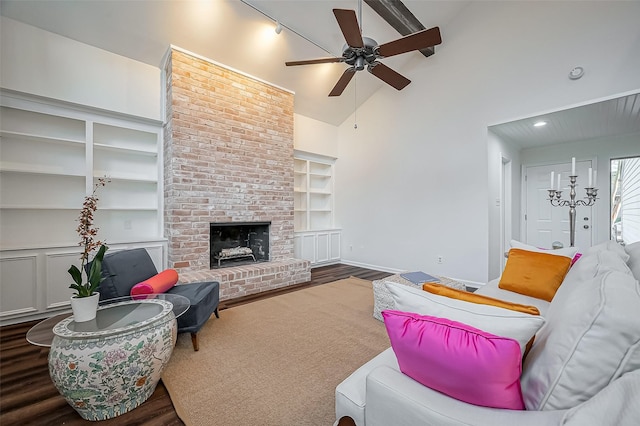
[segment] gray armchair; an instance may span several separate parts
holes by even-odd
[[[153,262],[146,249],[140,248],[108,253],[104,258],[102,264],[102,275],[104,279],[98,288],[101,300],[129,296],[133,286],[152,277],[158,273]],[[219,281],[180,284],[174,286],[165,293],[182,295],[190,300],[190,308],[177,319],[178,327],[178,333],[190,332],[194,351],[199,351],[197,333],[213,313],[219,319],[218,309],[219,299]]]

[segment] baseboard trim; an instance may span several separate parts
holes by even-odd
[[[347,260],[345,259],[341,259],[340,263],[351,266],[360,267],[364,268],[369,269],[395,274],[403,272],[403,270],[395,269],[382,266]]]
[[[398,274],[407,271],[399,269],[390,268],[378,265],[375,265],[343,259],[342,259],[340,263],[351,266],[360,267],[370,269],[386,272],[394,274]],[[472,287],[476,289],[483,287],[485,283],[474,281],[462,279],[447,275],[442,274],[456,281],[463,283],[468,287]],[[424,271],[428,273],[428,271]]]

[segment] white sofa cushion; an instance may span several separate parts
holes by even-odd
[[[638,426],[640,420],[640,369],[623,375],[592,398],[580,405],[569,410],[564,416],[562,424],[566,426],[600,426],[604,425],[627,426]]]
[[[626,372],[640,368],[640,286],[633,276],[623,272],[609,270],[579,284],[558,303],[554,299],[547,312],[547,323],[538,333],[534,344],[525,362],[521,383],[526,407],[530,410],[550,410],[571,408],[589,399],[614,380]]]
[[[367,398],[365,414],[366,426],[515,426],[549,426],[562,424],[562,418],[566,411],[543,411],[535,412],[520,410],[499,409],[472,405],[458,400],[424,386],[398,371],[395,367],[383,366],[376,367],[366,378],[366,386]],[[356,425],[362,426],[361,422]]]
[[[384,282],[393,297],[397,310],[444,318],[463,323],[498,336],[511,338],[517,340],[523,353],[528,342],[545,322],[541,316],[536,316],[488,305],[483,305],[437,295],[418,289],[400,285],[392,282]]]
[[[499,282],[499,278],[491,281],[476,290],[474,293],[510,302],[524,305],[535,306],[540,311],[540,316],[544,317],[550,303],[545,300],[525,295],[502,289],[498,287]]]
[[[604,251],[596,250],[583,256],[572,266],[555,295],[552,303],[563,305],[570,296],[573,290],[598,275],[608,271],[613,270],[632,275],[631,271],[627,265],[619,255],[612,251]]]
[[[625,251],[629,256],[627,263],[636,279],[640,280],[640,241],[638,241],[629,245],[625,247]]]
[[[625,263],[629,260],[629,256],[622,245],[610,240],[601,243],[593,246],[586,250],[585,253],[586,254],[594,253],[600,251],[610,251],[620,256]]]

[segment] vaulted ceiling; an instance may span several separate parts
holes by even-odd
[[[374,2],[400,3],[397,0],[200,0],[55,0],[1,0],[0,12],[4,16],[130,58],[158,67],[169,46],[174,45],[295,92],[295,112],[338,126],[377,90],[396,91],[368,72],[358,72],[340,97],[327,96],[347,66],[341,63],[286,67],[285,61],[310,59],[341,55],[345,40],[332,12],[333,8],[353,9],[359,14],[363,35],[373,38],[380,44],[400,38],[401,34],[368,5]],[[494,132],[525,147],[535,145],[544,145],[625,133],[640,132],[640,100],[633,94],[629,99],[625,98],[520,120],[492,127]],[[426,29],[439,25],[443,41],[434,51],[447,50],[447,39],[451,36],[449,24],[471,1],[442,1],[402,0],[405,6]],[[429,77],[427,64],[430,59],[418,51],[383,59],[383,63],[412,80]],[[532,120],[545,119],[551,124],[541,131],[531,128]],[[275,33],[276,21],[284,27],[280,34]],[[413,90],[411,84],[402,90]]]
[[[2,15],[99,48],[158,67],[169,46],[174,45],[295,92],[295,109],[297,113],[335,125],[340,124],[377,90],[395,90],[367,72],[359,72],[342,96],[333,99],[327,96],[347,66],[342,63],[286,67],[285,61],[309,59],[341,55],[345,41],[332,11],[333,7],[360,11],[363,35],[373,38],[381,44],[402,36],[367,5],[356,0],[182,0],[113,1],[109,0],[3,0],[0,5]],[[428,1],[404,0],[404,4],[426,28],[440,25],[445,41],[441,48],[446,48],[446,25],[469,3],[465,1]],[[383,60],[386,65],[401,73],[409,61],[429,61],[420,52],[412,52]],[[280,34],[275,34],[276,20],[284,27]],[[429,77],[406,74],[409,79]]]

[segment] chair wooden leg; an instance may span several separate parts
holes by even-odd
[[[216,317],[216,318],[220,318],[219,315],[217,307],[214,311],[214,313]]]
[[[339,420],[338,426],[356,426],[355,422],[351,417],[345,416]]]
[[[197,333],[191,333],[191,338],[194,351],[199,351],[199,346],[197,337]]]

